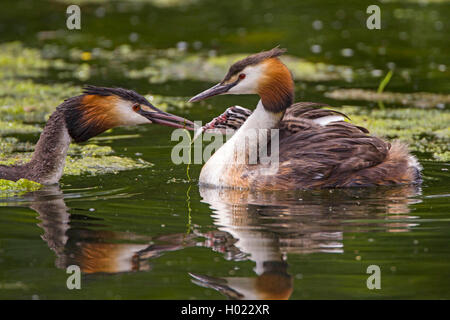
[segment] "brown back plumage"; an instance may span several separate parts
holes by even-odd
[[[338,111],[322,108],[328,105],[306,102],[294,104],[288,108],[279,125],[279,171],[273,175],[260,175],[261,164],[249,165],[243,174],[248,181],[251,189],[263,189],[267,190],[282,189],[299,189],[368,186],[420,183],[420,166],[409,152],[405,144],[395,141],[391,144],[377,137],[369,135],[369,131],[365,128],[343,121],[332,122],[325,126],[319,124],[313,121],[321,117],[338,115],[348,119],[346,115]]]

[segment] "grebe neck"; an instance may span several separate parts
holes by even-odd
[[[242,133],[249,129],[268,129],[277,128],[280,121],[284,114],[284,111],[276,113],[267,110],[263,104],[262,100],[259,100],[256,108],[254,111],[244,123],[240,129],[236,132],[235,137],[241,130],[241,134]]]
[[[68,132],[63,111],[59,108],[58,108],[50,117],[36,145],[31,161],[24,166],[26,170],[24,170],[26,174],[25,178],[44,184],[56,184],[62,176],[68,149],[72,139],[71,138]]]
[[[255,110],[236,133],[221,147],[214,153],[204,166],[200,174],[200,183],[204,185],[210,185],[224,187],[231,187],[229,183],[231,171],[246,165],[250,154],[258,155],[258,147],[267,147],[259,145],[258,141],[248,141],[251,139],[258,139],[259,131],[277,128],[280,121],[284,114],[284,112],[275,113],[267,110],[260,99]],[[270,133],[267,133],[266,137],[270,137]]]

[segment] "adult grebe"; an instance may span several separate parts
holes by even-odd
[[[62,176],[68,148],[71,142],[83,142],[109,129],[120,126],[156,123],[171,127],[193,129],[193,123],[188,120],[162,111],[153,106],[147,99],[133,91],[120,88],[111,88],[87,86],[81,95],[67,99],[57,107],[55,112],[51,115],[37,143],[31,161],[23,165],[9,166],[0,166],[0,179],[16,181],[23,178],[38,182],[42,184],[56,184]]]
[[[290,72],[278,57],[286,51],[275,47],[271,50],[252,55],[233,64],[225,77],[220,83],[190,99],[190,103],[221,94],[258,94],[261,98],[255,110],[237,131],[207,162],[202,169],[200,176],[200,184],[223,187],[274,190],[279,189],[294,189],[344,187],[407,184],[420,182],[420,165],[415,157],[409,153],[406,145],[400,142],[389,143],[368,134],[366,129],[344,121],[347,116],[337,111],[317,108],[324,105],[313,103],[300,103],[292,104],[294,99],[294,83]],[[279,129],[279,161],[276,167],[259,163],[250,164],[248,154],[260,154],[258,148],[268,148],[269,142],[262,146],[258,143],[247,143],[252,130]],[[247,153],[244,163],[237,161],[243,149]]]

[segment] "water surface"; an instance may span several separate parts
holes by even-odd
[[[115,129],[102,135],[126,138],[97,140],[95,144],[111,147],[117,156],[149,161],[152,167],[100,175],[64,176],[59,185],[17,197],[0,199],[0,298],[19,299],[223,299],[227,298],[352,299],[450,299],[450,274],[449,163],[435,158],[428,152],[415,152],[424,167],[424,183],[419,187],[407,186],[387,188],[262,193],[200,189],[196,181],[202,166],[191,165],[188,178],[185,165],[173,166],[170,155],[174,142],[170,141],[171,128],[145,126],[137,128]],[[335,66],[344,65],[353,69],[354,77],[312,81],[296,81],[297,100],[321,101],[336,106],[351,104],[365,110],[381,108],[378,102],[327,99],[323,92],[339,88],[358,88],[375,90],[387,70],[394,67],[394,76],[388,87],[392,91],[449,94],[449,2],[440,1],[424,5],[417,1],[392,1],[382,4],[383,30],[369,32],[365,27],[365,1],[350,1],[340,4],[333,1],[198,1],[183,5],[159,5],[165,1],[107,2],[82,2],[83,30],[71,33],[64,29],[66,3],[62,1],[6,1],[0,13],[0,42],[18,41],[27,48],[40,50],[45,59],[61,59],[59,66],[47,67],[38,76],[11,76],[15,81],[32,80],[34,84],[67,85],[76,89],[86,83],[131,88],[143,93],[185,99],[215,83],[197,75],[176,75],[160,81],[150,81],[148,76],[130,76],[129,69],[142,70],[152,65],[152,57],[162,57],[175,48],[200,56],[248,53],[270,48],[278,44],[287,47],[290,55]],[[182,108],[177,103],[169,104],[169,111],[194,120],[208,121],[233,103],[252,108],[258,98],[229,96]],[[66,266],[79,265],[83,273],[81,290],[67,290]],[[369,290],[366,284],[370,264],[381,267],[381,290]],[[10,90],[2,89],[3,96],[36,96],[38,92],[22,92],[19,85]],[[16,135],[21,142],[36,142],[39,134]],[[89,75],[72,71],[71,66],[89,65]],[[448,135],[444,132],[437,146],[448,151]],[[448,106],[442,105],[440,121],[448,121]],[[385,104],[386,110],[405,110],[405,105]],[[122,56],[113,50],[125,44],[130,51]],[[91,59],[79,59],[79,52],[91,52]],[[427,136],[422,135],[413,140],[420,144]],[[95,55],[100,49],[114,53]],[[44,121],[30,122],[42,126]]]

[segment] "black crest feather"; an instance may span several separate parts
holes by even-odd
[[[149,106],[151,106],[147,99],[142,96],[134,91],[121,88],[100,87],[88,85],[83,88],[83,95],[92,95],[109,96],[114,95],[120,97],[125,100],[131,101]]]
[[[246,67],[250,65],[254,65],[259,63],[264,60],[271,58],[279,57],[287,51],[286,49],[280,48],[278,46],[270,50],[264,51],[251,55],[235,63],[230,67],[228,72],[222,82],[227,81],[236,74],[240,72]]]

